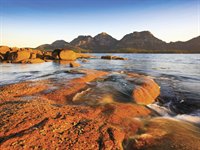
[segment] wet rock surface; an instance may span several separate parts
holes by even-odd
[[[198,149],[200,135],[199,128],[191,124],[167,118],[160,118],[150,109],[144,105],[154,101],[148,99],[150,95],[155,100],[159,93],[159,87],[155,81],[150,77],[131,73],[122,74],[118,73],[111,74],[108,72],[93,70],[75,70],[67,73],[82,74],[82,76],[66,81],[61,79],[57,80],[49,79],[38,82],[30,81],[13,84],[0,87],[0,149],[106,149],[125,149],[129,150],[136,149],[174,149],[181,150]],[[139,92],[141,103],[132,96],[135,90],[139,87],[149,92]],[[146,98],[147,102],[143,103]]]

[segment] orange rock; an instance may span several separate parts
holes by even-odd
[[[51,93],[45,94],[45,97],[50,98],[50,99],[55,101],[59,103],[65,104],[68,103],[73,103],[72,100],[74,95],[78,92],[86,88],[87,86],[87,82],[89,82],[97,78],[107,75],[108,73],[103,71],[91,70],[82,70],[80,73],[86,74],[82,77],[73,79],[68,82],[66,86],[62,87],[61,87],[57,90]]]
[[[42,51],[40,50],[33,50],[32,52],[36,54],[36,58],[44,59],[44,55]]]
[[[185,149],[189,150],[198,149],[200,145],[199,141],[200,137],[199,128],[191,124],[173,119],[169,119],[158,117],[152,118],[150,110],[146,107],[138,104],[130,103],[113,102],[105,105],[88,106],[84,105],[78,105],[72,102],[70,103],[66,103],[67,99],[69,101],[73,98],[74,94],[84,89],[87,85],[86,83],[108,74],[107,72],[91,70],[83,70],[78,73],[83,73],[82,77],[76,78],[66,82],[56,80],[44,80],[32,82],[26,82],[2,86],[0,88],[0,149],[4,150],[5,149],[125,149],[130,150],[134,149],[138,150],[145,149],[164,149],[162,150],[174,149],[178,150]],[[135,82],[138,86],[146,84],[147,80],[139,75],[135,75]],[[59,88],[55,90],[51,90],[51,86]],[[45,90],[50,90],[48,94],[44,94]]]
[[[13,84],[2,87],[0,87],[0,101],[1,99],[0,103],[4,102],[5,101],[14,100],[19,99],[19,98],[27,95],[31,95],[42,91],[43,89],[44,91],[47,87],[46,85],[32,82],[23,82],[21,83]]]
[[[16,52],[13,52],[8,55],[7,60],[10,60],[15,63],[18,63],[24,60],[26,60],[30,58],[31,54],[29,51],[20,51]]]
[[[76,60],[77,57],[75,52],[71,50],[62,50],[61,52],[60,50],[59,57],[61,60],[64,60],[72,61]]]
[[[158,95],[159,97],[160,92],[160,88],[154,80],[150,78],[146,77],[139,77],[138,79],[137,77],[135,81],[134,79],[134,82],[136,85],[134,89],[133,88],[132,96],[135,102],[139,104],[146,104],[144,105],[148,104],[153,103],[157,97]]]
[[[161,118],[154,118],[145,122],[144,126],[139,129],[143,132],[139,132],[135,137],[136,138],[128,138],[126,142],[126,144],[124,144],[124,149],[130,150],[135,149],[133,150],[149,149],[153,149],[151,150],[158,149],[167,150],[171,149],[180,150],[185,149],[189,150],[192,149],[197,150],[200,145],[199,141],[200,137],[200,133],[198,132],[199,128],[189,123],[184,122],[173,119],[168,119],[160,117]]]
[[[143,106],[142,106],[135,104],[116,103],[111,103],[113,104],[108,104],[104,106],[102,106],[102,112],[107,118],[107,122],[119,127],[127,136],[133,136],[137,131],[141,125],[141,121],[133,118],[145,117],[149,116],[151,114],[150,110]]]
[[[1,46],[0,49],[0,54],[7,54],[5,53],[11,50],[8,46]]]
[[[34,58],[36,59],[29,59],[24,62],[25,63],[31,63],[32,64],[37,63],[41,63],[45,62],[45,61],[39,58]]]
[[[18,47],[12,47],[11,50],[12,52],[16,52],[20,50]]]
[[[80,67],[80,64],[73,61],[74,62],[70,62],[70,65],[69,63],[70,67]]]
[[[43,55],[45,60],[53,60],[52,53],[51,51],[45,51]]]
[[[30,59],[34,59],[38,56],[37,55],[36,53],[31,53]]]
[[[80,53],[76,53],[77,58],[89,58],[94,57],[89,54]]]

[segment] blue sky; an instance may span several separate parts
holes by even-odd
[[[0,0],[0,45],[16,46],[21,47],[35,47],[41,44],[50,43],[56,40],[63,39],[69,42],[79,35],[90,35],[94,36],[101,32],[106,32],[117,39],[121,39],[126,34],[137,31],[149,30],[157,37],[165,41],[179,41],[177,40],[185,41],[200,35],[200,0]]]

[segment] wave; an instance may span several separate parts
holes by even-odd
[[[174,113],[169,109],[167,107],[161,106],[157,103],[153,103],[155,104],[151,104],[147,105],[148,108],[154,111],[159,115],[164,117],[171,118],[178,120],[185,121],[193,124],[200,125],[200,109],[189,114],[176,114]]]

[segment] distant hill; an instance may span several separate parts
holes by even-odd
[[[104,32],[101,33],[97,35],[93,38],[90,36],[80,36],[69,43],[72,44],[73,46],[77,46],[82,48],[85,49],[91,50],[93,52],[108,52],[114,48],[118,41],[116,39]]]
[[[127,53],[200,53],[200,36],[184,42],[179,41],[177,42],[173,42],[167,43],[154,36],[151,32],[147,31],[143,31],[141,32],[135,32],[125,35],[121,40],[117,40],[108,34],[104,32],[101,33],[93,37],[88,35],[89,36],[79,36],[73,40],[69,43],[63,40],[58,40],[54,42],[51,44],[46,44],[38,46],[37,49],[45,50],[64,49],[71,49],[76,51],[89,52],[106,53],[104,52],[110,53],[108,52]]]
[[[155,37],[148,31],[144,31],[142,32],[134,32],[126,35],[120,40],[116,46],[116,49],[131,48],[139,49],[152,50],[161,50],[166,49],[167,45],[167,43]]]
[[[70,49],[76,51],[86,51],[82,49],[82,48],[74,46],[67,42],[63,40],[58,40],[56,41],[51,44],[45,44],[41,45],[36,48],[37,49],[43,50],[50,51],[57,49]]]
[[[177,41],[179,42],[172,42],[167,45],[169,45],[169,49],[173,49],[184,50],[190,50],[196,52],[200,52],[200,36],[197,37],[192,39],[185,42]]]

